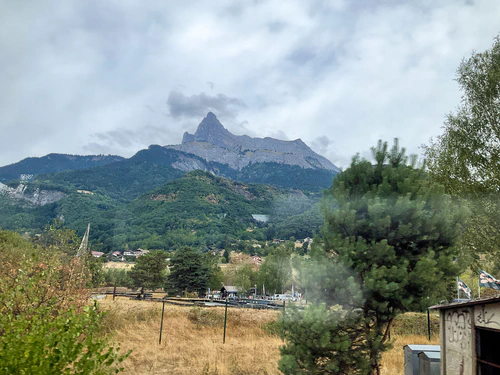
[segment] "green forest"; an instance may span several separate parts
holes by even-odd
[[[90,222],[92,230],[91,243],[92,249],[106,252],[138,248],[172,250],[185,246],[193,246],[205,249],[221,249],[228,243],[235,243],[239,240],[264,242],[268,240],[312,237],[322,223],[319,205],[320,196],[316,193],[304,193],[262,184],[247,184],[215,176],[207,172],[193,171],[177,179],[173,179],[179,172],[171,175],[173,180],[153,189],[145,190],[156,185],[152,179],[144,186],[134,179],[134,168],[127,173],[110,165],[89,170],[68,172],[52,176],[41,175],[27,185],[27,193],[39,189],[63,191],[67,196],[57,202],[42,206],[33,206],[21,200],[13,200],[0,194],[0,226],[5,229],[35,234],[54,220],[63,221],[64,225],[75,230],[81,236]],[[269,215],[269,221],[265,223],[254,220],[252,215]],[[244,251],[252,251],[253,247],[247,244],[238,248]],[[73,186],[68,183],[69,176],[78,175],[71,179]],[[102,173],[99,169],[109,169],[109,173]],[[164,170],[169,167],[157,166],[155,168]],[[130,184],[123,180],[123,176],[130,180]],[[152,170],[142,168],[140,173]],[[81,189],[91,193],[77,192]],[[80,181],[93,181],[84,184]]]

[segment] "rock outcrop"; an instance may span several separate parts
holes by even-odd
[[[195,134],[185,133],[181,145],[165,146],[173,149],[196,155],[210,162],[216,162],[227,165],[235,170],[239,170],[252,163],[264,163],[269,162],[299,166],[303,168],[314,169],[323,169],[335,172],[340,171],[337,167],[325,158],[311,150],[302,140],[284,141],[271,138],[253,138],[246,135],[239,136],[234,135],[225,128],[213,113],[209,112],[200,124]]]
[[[61,199],[66,195],[60,191],[44,190],[37,188],[32,192],[27,192],[27,186],[23,184],[19,184],[16,188],[12,188],[4,184],[0,183],[0,194],[7,196],[12,199],[23,200],[29,202],[34,205],[38,206],[42,206],[48,204],[54,203]]]

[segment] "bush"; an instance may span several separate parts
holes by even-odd
[[[283,333],[283,325],[281,321],[279,320],[272,320],[262,324],[261,327],[269,336],[276,337],[281,337]]]
[[[89,292],[85,287],[88,272],[83,261],[77,258],[71,258],[55,251],[49,253],[34,249],[16,235],[10,234],[0,231],[0,259],[3,265],[0,272],[0,373],[13,374],[104,374],[121,371],[117,366],[128,354],[120,355],[117,349],[109,344],[106,337],[102,335],[101,325],[102,313],[98,311],[97,304],[89,305]]]
[[[391,326],[391,334],[396,335],[428,335],[427,318],[427,313],[408,312],[403,314],[398,315],[394,320]],[[435,335],[439,334],[439,315],[433,312],[430,314],[431,324],[431,334]]]

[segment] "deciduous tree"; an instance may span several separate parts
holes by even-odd
[[[280,246],[273,250],[265,259],[261,267],[260,267],[258,276],[259,284],[264,284],[267,291],[274,293],[284,293],[290,285],[292,273],[291,257],[293,246],[293,242],[292,245],[287,247],[285,246]]]
[[[498,195],[500,188],[500,38],[496,37],[491,49],[481,52],[475,52],[468,58],[463,60],[457,71],[457,81],[462,92],[461,103],[455,112],[448,114],[443,128],[444,132],[425,147],[428,168],[432,178],[445,186],[447,192],[460,197],[469,203],[469,208],[473,213],[470,217],[462,243],[463,247],[471,251],[473,256],[480,252],[491,255],[497,261],[500,250],[500,202]]]
[[[0,374],[105,374],[119,372],[118,364],[125,358],[109,342],[103,331],[101,320],[102,314],[96,305],[89,305],[90,290],[86,289],[87,273],[84,262],[78,258],[68,259],[61,251],[54,247],[50,251],[33,248],[31,244],[16,234],[0,231],[0,303]]]
[[[244,264],[237,269],[235,273],[235,285],[240,288],[241,292],[246,292],[256,284],[257,280],[257,274],[252,268],[252,264]]]

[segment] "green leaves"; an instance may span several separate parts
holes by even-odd
[[[133,268],[128,272],[128,276],[134,281],[135,286],[154,290],[155,289],[163,287],[165,283],[167,275],[167,260],[168,256],[166,252],[162,250],[156,250],[137,258]]]
[[[462,61],[457,71],[456,80],[462,93],[461,101],[456,111],[449,114],[445,122],[443,134],[430,141],[430,145],[424,148],[431,178],[445,186],[447,193],[460,197],[462,205],[466,204],[473,213],[469,218],[461,245],[465,257],[464,262],[473,265],[479,256],[486,256],[499,267],[500,220],[498,207],[500,203],[498,196],[500,184],[500,39],[497,35],[491,48],[482,52],[473,52],[471,56]]]
[[[292,269],[291,258],[292,249],[284,246],[279,246],[270,253],[265,259],[259,270],[258,276],[259,280],[259,284],[264,284],[267,291],[271,293],[284,293],[291,284]]]
[[[107,338],[102,335],[101,320],[103,313],[99,311],[96,305],[89,306],[89,292],[85,289],[86,281],[84,263],[79,259],[68,260],[58,249],[52,247],[51,252],[33,251],[32,247],[17,236],[0,231],[0,258],[4,261],[0,273],[0,373],[15,374],[106,374],[118,371],[117,365],[127,356],[119,354],[118,350],[109,344]]]

